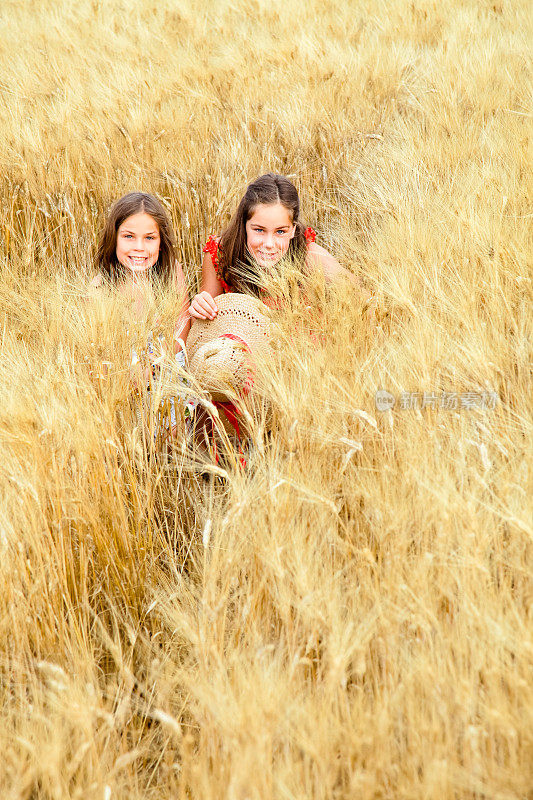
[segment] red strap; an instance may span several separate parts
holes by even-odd
[[[210,235],[203,249],[203,253],[209,253],[211,257],[213,265],[216,266],[218,265],[218,241]]]

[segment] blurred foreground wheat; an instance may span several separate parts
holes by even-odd
[[[0,13],[1,82],[0,285],[0,585],[1,797],[18,798],[299,798],[530,798],[533,760],[531,581],[531,19],[526,1],[348,3],[245,2],[149,3],[4,0]],[[377,331],[369,330],[357,302],[338,291],[322,298],[320,323],[331,333],[325,345],[308,339],[303,309],[296,307],[280,321],[276,362],[265,377],[273,408],[271,437],[258,422],[248,470],[231,461],[201,478],[176,440],[172,451],[158,452],[130,403],[125,313],[116,297],[88,303],[84,293],[98,232],[111,201],[133,187],[159,193],[173,218],[182,262],[194,289],[204,239],[225,224],[248,180],[269,169],[291,175],[301,191],[305,218],[326,245],[377,294]],[[374,393],[383,387],[398,397],[402,391],[497,392],[496,407],[375,411]],[[171,326],[172,298],[165,299],[166,319]],[[147,318],[137,330],[141,340],[151,325]]]

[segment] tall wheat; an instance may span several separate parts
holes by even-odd
[[[531,471],[531,17],[527,1],[262,2],[128,3],[96,0],[4,0],[0,13],[1,105],[0,180],[0,694],[0,795],[11,800],[38,798],[262,798],[527,798],[532,784]],[[133,333],[121,298],[86,296],[95,246],[110,202],[132,188],[158,193],[171,215],[192,293],[198,283],[202,242],[226,223],[249,180],[269,169],[292,176],[302,195],[304,217],[325,244],[376,293],[376,323],[370,327],[357,297],[316,286],[319,314],[296,301],[279,322],[275,358],[262,377],[270,418],[255,414],[253,451],[246,471],[231,456],[218,465],[203,455],[204,477],[183,446],[183,419],[175,443],[155,447],[153,412],[131,394],[128,359],[132,334],[144,343],[154,320],[148,314]],[[401,408],[401,392],[458,393],[457,407]],[[163,333],[172,331],[175,297],[160,298]],[[496,392],[497,400],[463,409],[460,394]],[[373,400],[378,388],[396,396],[394,409],[379,412]],[[152,393],[164,397],[179,387],[179,374],[168,365],[170,382]]]

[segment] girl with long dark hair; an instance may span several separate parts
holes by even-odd
[[[216,296],[229,291],[249,293],[264,298],[263,286],[279,261],[285,256],[307,273],[318,267],[329,282],[345,277],[359,290],[365,300],[371,296],[362,288],[353,274],[343,268],[335,258],[315,241],[316,235],[312,228],[304,226],[300,219],[300,205],[298,193],[294,185],[287,177],[269,172],[259,177],[248,186],[229,224],[219,238],[210,237],[204,248],[202,271],[201,291],[195,296],[189,310],[191,316],[201,319],[213,319],[217,313]]]
[[[93,289],[108,283],[115,287],[132,301],[132,324],[136,316],[142,316],[149,309],[156,290],[171,289],[176,297],[175,327],[173,344],[175,356],[180,366],[184,367],[185,359],[182,347],[190,326],[190,318],[188,312],[189,298],[183,271],[176,257],[174,236],[169,217],[159,200],[153,195],[142,192],[132,192],[118,199],[110,209],[101,237],[95,259],[98,273],[91,283]],[[146,348],[149,365],[140,371],[139,357],[133,344],[131,351],[132,380],[137,387],[150,386],[150,373],[153,379],[158,372],[156,350],[164,350],[164,341],[162,335],[154,342],[151,332]],[[175,406],[171,400],[171,430],[175,428]]]
[[[190,325],[188,314],[188,294],[183,270],[176,257],[174,236],[170,220],[160,201],[153,195],[143,192],[131,192],[118,199],[110,209],[100,240],[95,259],[98,273],[91,283],[92,288],[108,282],[132,296],[138,308],[142,306],[157,284],[162,288],[172,288],[181,296],[176,315],[179,319],[176,325],[176,331],[181,339],[185,339]]]

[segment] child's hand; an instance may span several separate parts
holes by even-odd
[[[195,296],[189,308],[189,313],[194,317],[200,319],[214,319],[218,312],[218,309],[215,301],[211,294],[206,291],[203,291]]]

